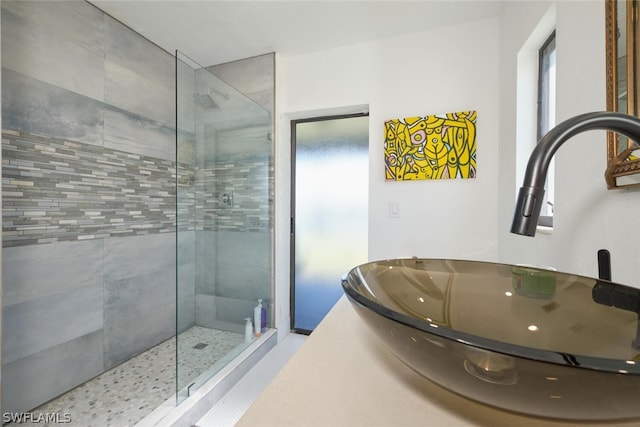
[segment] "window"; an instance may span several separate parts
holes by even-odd
[[[555,126],[556,84],[556,40],[554,31],[541,46],[538,52],[538,82],[537,139],[538,141],[551,129]],[[554,163],[552,159],[548,173],[545,188],[545,196],[538,225],[551,227],[553,223],[554,179]]]

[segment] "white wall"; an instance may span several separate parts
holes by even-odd
[[[500,191],[498,241],[498,260],[511,263],[522,262],[550,265],[564,271],[593,276],[597,275],[597,249],[605,248],[611,251],[613,280],[640,287],[640,246],[640,228],[634,220],[640,212],[640,192],[624,190],[607,190],[603,176],[606,165],[606,136],[604,131],[592,131],[578,135],[567,142],[556,154],[556,185],[554,229],[550,235],[538,235],[534,238],[510,235],[509,230],[515,197],[516,186],[513,162],[515,155],[515,55],[537,21],[548,8],[549,2],[507,2],[502,19],[500,43]],[[559,1],[556,5],[557,89],[557,122],[582,113],[605,109],[605,16],[604,1]]]
[[[278,57],[277,89],[278,133],[276,154],[277,174],[276,298],[279,302],[275,321],[288,322],[289,253],[288,246],[289,191],[289,119],[324,114],[355,111],[364,104],[370,108],[370,224],[369,259],[405,256],[442,257],[550,265],[564,271],[593,276],[597,275],[596,251],[602,247],[611,250],[613,280],[640,287],[640,229],[633,220],[640,214],[640,193],[626,190],[607,190],[603,176],[606,164],[605,131],[592,131],[573,137],[556,155],[555,229],[549,235],[539,234],[533,238],[509,234],[516,192],[516,65],[518,52],[549,8],[556,3],[557,71],[557,123],[580,113],[605,109],[605,33],[604,0],[591,1],[528,1],[506,2],[502,17],[304,55]],[[478,109],[478,178],[474,180],[384,182],[382,128],[385,119],[458,110]],[[388,218],[389,201],[399,202],[401,218]]]
[[[405,256],[440,257],[491,260],[497,259],[498,159],[498,52],[499,20],[495,18],[302,55],[278,57],[276,93],[277,128],[276,165],[276,255],[276,293],[277,303],[276,324],[283,328],[288,306],[289,242],[288,228],[289,208],[290,145],[289,120],[297,118],[357,111],[368,105],[370,113],[369,256],[370,260]],[[469,110],[478,110],[477,129],[477,155],[478,175],[477,179],[405,182],[384,182],[383,138],[384,121],[394,118]],[[400,210],[400,218],[389,218],[388,202],[398,202]]]

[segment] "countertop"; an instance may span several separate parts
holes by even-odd
[[[623,426],[640,426],[640,421],[608,423],[583,423],[561,422],[522,416],[474,402],[452,393],[418,375],[397,359],[367,327],[358,316],[344,295],[332,310],[239,421],[237,427],[291,426],[354,427],[362,426],[401,427],[405,426],[454,427],[460,426],[517,427]]]

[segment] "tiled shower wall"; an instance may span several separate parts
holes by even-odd
[[[40,404],[168,338],[175,334],[175,106],[174,57],[84,1],[2,2],[3,228],[3,285],[2,406],[4,411],[26,411]],[[179,304],[194,307],[193,288],[182,296]]]
[[[197,252],[196,269],[196,324],[243,332],[244,318],[251,317],[258,298],[263,299],[271,321],[273,270],[273,234],[274,178],[272,126],[261,125],[250,129],[225,132],[210,140],[215,140],[215,149],[212,157],[205,156],[204,163],[197,171],[199,187],[204,191],[202,229],[196,237]],[[275,76],[275,54],[268,54],[228,63],[207,67],[210,72],[241,92],[274,116]],[[230,209],[221,208],[217,202],[220,192],[233,191],[235,205]]]

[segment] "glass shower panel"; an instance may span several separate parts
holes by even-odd
[[[178,403],[186,398],[249,345],[256,335],[245,337],[245,318],[253,319],[253,310],[260,298],[270,315],[272,298],[273,161],[271,140],[272,122],[269,112],[186,56],[177,51],[176,58],[177,166],[176,170],[177,192],[177,267],[176,383]]]

